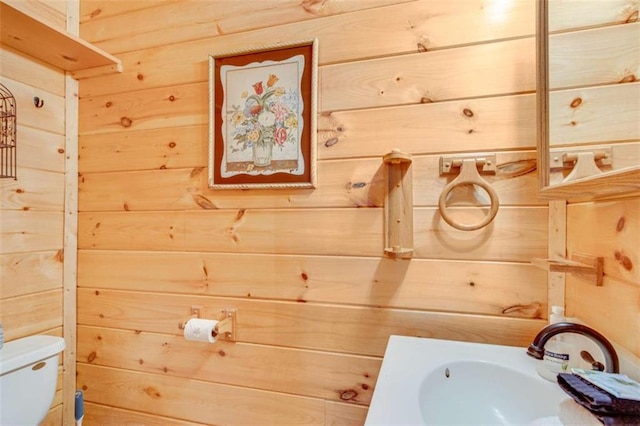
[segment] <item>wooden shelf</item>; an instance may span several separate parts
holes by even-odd
[[[602,286],[604,273],[603,267],[604,259],[601,257],[596,257],[584,254],[575,253],[571,256],[571,260],[563,259],[545,259],[535,258],[530,262],[535,266],[549,272],[571,273],[590,281],[597,286]]]
[[[42,22],[0,0],[0,43],[58,68],[74,73],[74,77],[86,77],[122,71],[122,64],[120,60],[85,41],[73,35]]]

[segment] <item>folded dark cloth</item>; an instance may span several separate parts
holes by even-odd
[[[558,385],[579,404],[584,407],[597,417],[607,426],[622,425],[640,425],[640,401],[618,398],[601,389],[589,382],[574,374],[560,373],[557,377]]]

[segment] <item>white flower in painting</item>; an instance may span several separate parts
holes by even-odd
[[[258,117],[258,121],[261,125],[265,127],[274,125],[275,121],[275,115],[272,113],[268,111],[262,111]]]

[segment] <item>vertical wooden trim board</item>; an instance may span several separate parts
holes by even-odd
[[[76,361],[77,326],[76,310],[77,306],[77,264],[78,206],[78,97],[79,83],[68,72],[65,78],[65,132],[66,136],[65,157],[65,189],[64,212],[64,235],[63,292],[63,333],[66,345],[63,362],[63,425],[74,425],[75,417]],[[80,7],[77,1],[67,0],[67,31],[75,35],[79,35],[79,19]]]
[[[566,259],[566,202],[562,200],[549,201],[549,244],[548,255],[549,259]],[[565,273],[553,272],[548,272],[548,304],[549,308],[555,305],[565,307]]]

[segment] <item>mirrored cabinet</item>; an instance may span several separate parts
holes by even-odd
[[[539,0],[538,5],[538,36],[537,40],[538,70],[538,162],[540,181],[540,198],[551,199],[584,200],[628,193],[640,193],[640,25],[637,10],[630,7],[627,2],[613,0],[605,2],[595,1]],[[611,2],[617,3],[617,7],[611,8]]]

